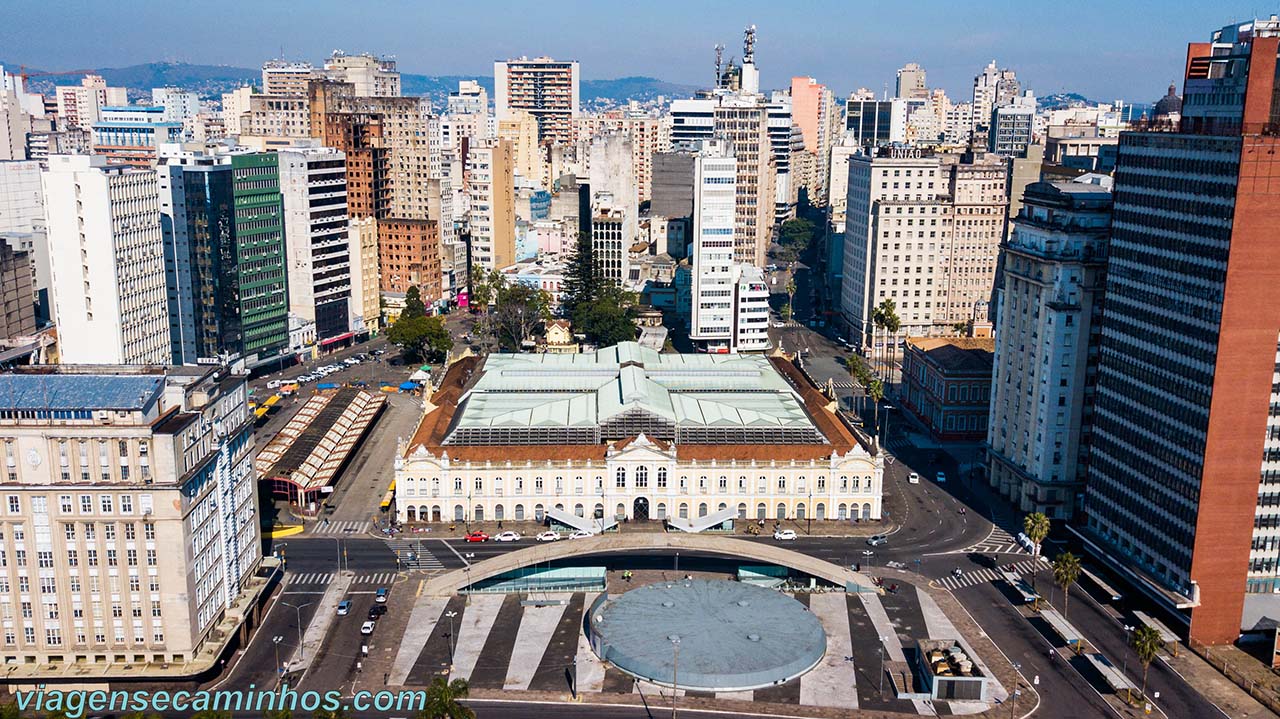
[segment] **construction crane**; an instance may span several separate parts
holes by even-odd
[[[46,71],[26,72],[26,65],[20,65],[17,76],[23,79],[24,83],[28,78],[35,77],[54,76],[83,75],[94,74],[97,70],[86,69],[59,71]]]

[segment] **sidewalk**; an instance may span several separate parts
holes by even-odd
[[[401,526],[409,527],[392,538],[412,541],[422,539],[460,539],[466,536],[468,530],[484,532],[491,537],[503,531],[516,531],[529,540],[549,528],[535,521],[501,521],[501,528],[497,519],[466,523],[459,522],[416,523]],[[856,521],[831,519],[791,519],[779,520],[767,518],[759,536],[770,536],[776,521],[784,529],[794,529],[799,536],[844,537],[863,537],[892,532],[898,525],[889,519]],[[622,522],[617,525],[619,533],[683,533],[675,529],[667,530],[660,520]],[[707,533],[722,536],[747,537],[747,525],[758,525],[755,519],[738,519],[733,534]]]
[[[1234,646],[1227,645],[1207,648],[1212,664],[1187,646],[1179,646],[1177,658],[1163,652],[1159,658],[1231,718],[1275,716],[1275,712],[1258,701],[1255,696],[1272,702],[1271,707],[1280,706],[1280,695],[1276,692],[1280,684],[1280,679],[1255,658]],[[1244,681],[1253,687],[1253,696],[1238,684],[1233,679]],[[1232,679],[1225,675],[1219,666],[1225,666]]]

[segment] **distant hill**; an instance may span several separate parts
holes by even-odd
[[[180,63],[147,63],[118,68],[104,68],[93,71],[103,76],[109,85],[126,87],[131,97],[148,97],[152,87],[175,86],[192,90],[207,98],[215,98],[245,84],[261,85],[261,70],[233,66]],[[632,99],[644,101],[663,95],[667,97],[690,97],[697,88],[646,77],[625,77],[606,80],[583,80],[581,86],[581,100],[588,104],[613,104]],[[408,73],[401,73],[402,91],[405,95],[418,95],[430,97],[435,108],[443,108],[449,92],[456,90],[460,80],[477,80],[492,97],[494,79],[490,76],[437,76]],[[53,95],[55,85],[77,84],[83,76],[75,75],[31,77],[27,84],[31,90]],[[38,73],[43,71],[28,67],[28,73]],[[17,64],[1,63],[7,67],[16,68]]]
[[[1044,110],[1063,109],[1075,106],[1085,106],[1099,104],[1097,102],[1077,93],[1056,93],[1037,98],[1037,105]],[[1150,113],[1153,103],[1147,102],[1125,102],[1126,117],[1132,112],[1132,117],[1136,119],[1144,113]]]

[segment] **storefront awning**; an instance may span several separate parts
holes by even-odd
[[[729,507],[704,516],[689,519],[679,518],[668,518],[667,523],[672,527],[688,533],[698,533],[711,528],[716,527],[727,521],[737,519],[737,508]]]

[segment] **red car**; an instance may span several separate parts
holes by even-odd
[[[491,538],[486,533],[479,531],[473,531],[465,536],[464,539],[467,542],[484,542],[489,540]]]

